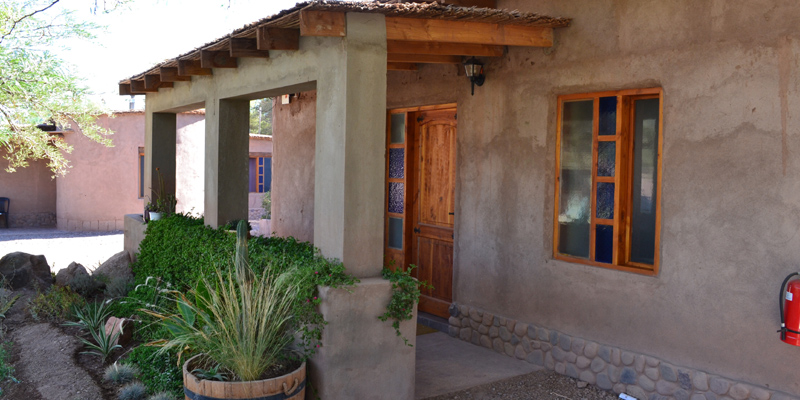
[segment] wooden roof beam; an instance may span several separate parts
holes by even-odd
[[[257,46],[257,39],[251,38],[235,38],[231,37],[229,40],[229,55],[233,58],[240,57],[269,58],[269,51],[265,50],[259,50]]]
[[[187,81],[191,81],[191,76],[185,76],[178,73],[178,67],[159,67],[160,78],[162,82],[172,82]]]
[[[125,84],[120,82],[119,87],[119,95],[125,96],[128,95],[134,95],[131,91],[131,84],[129,83]]]
[[[201,50],[201,56],[200,63],[202,68],[237,68],[237,62],[236,58],[231,57],[229,51],[219,51]]]
[[[387,63],[387,70],[400,71],[414,71],[418,70],[418,68],[417,64],[413,63],[388,62],[390,63]]]
[[[131,94],[142,94],[158,92],[158,88],[147,88],[144,80],[142,79],[138,80],[130,79],[131,89]]]
[[[175,85],[171,82],[162,82],[159,74],[146,74],[144,77],[145,89],[155,89],[156,92],[161,88],[171,88]]]
[[[212,69],[208,68],[202,68],[200,60],[178,60],[178,75],[187,76],[196,75],[201,76],[205,76],[212,75]]]
[[[346,36],[346,20],[344,12],[316,11],[310,11],[306,10],[300,12],[300,32],[301,36],[327,36],[342,37]]]
[[[387,40],[387,53],[408,54],[453,55],[466,56],[491,57],[501,57],[504,53],[504,46],[488,45],[465,43],[424,42],[392,40]]]
[[[257,28],[257,49],[262,50],[299,50],[299,45],[300,29],[293,29],[271,28],[262,26]]]
[[[553,29],[548,27],[509,25],[503,25],[491,23],[429,19],[423,19],[392,17],[386,17],[387,40],[396,40],[430,42],[473,43],[473,44],[542,47],[551,47],[553,43]]]
[[[414,54],[387,54],[387,61],[391,63],[397,62],[402,63],[424,63],[447,64],[460,64],[462,61],[460,56],[436,55]]]

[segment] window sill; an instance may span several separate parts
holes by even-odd
[[[620,265],[597,262],[574,257],[567,256],[560,254],[555,254],[554,259],[571,263],[603,268],[607,269],[623,271],[648,276],[658,276],[658,270],[657,266],[631,265]]]

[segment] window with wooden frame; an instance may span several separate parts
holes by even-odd
[[[558,124],[554,235],[554,254],[556,259],[651,275],[658,274],[659,255],[661,178],[662,114],[663,94],[660,88],[559,96],[558,102]]]

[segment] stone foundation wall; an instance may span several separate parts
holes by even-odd
[[[124,219],[104,220],[86,220],[64,219],[59,219],[57,227],[62,230],[71,231],[99,231],[106,232],[123,230],[124,226]]]
[[[22,228],[45,227],[56,227],[56,214],[51,212],[43,212],[17,213],[11,212],[9,220],[9,228]],[[3,220],[0,224],[5,224]]]
[[[460,339],[548,369],[617,393],[625,393],[641,400],[712,400],[723,399],[746,400],[781,400],[798,398],[783,393],[686,367],[672,365],[660,359],[568,335],[557,331],[492,314],[470,306],[460,305],[451,307],[449,334]]]

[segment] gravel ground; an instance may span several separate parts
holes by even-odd
[[[454,393],[429,398],[425,400],[525,400],[529,399],[546,400],[610,400],[618,398],[611,392],[604,391],[592,385],[587,385],[572,378],[546,370],[536,372],[472,388]]]
[[[14,229],[0,229],[0,257],[13,252],[23,252],[36,255],[44,255],[53,272],[65,268],[73,261],[83,265],[91,271],[113,255],[124,249],[124,239],[121,231],[107,232],[72,232],[53,229]]]

